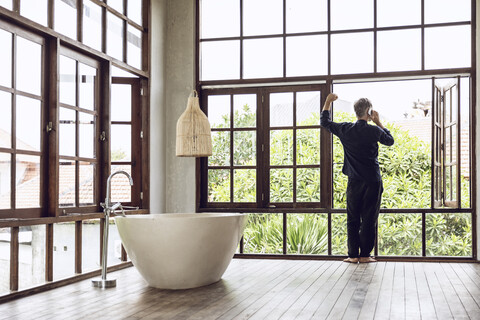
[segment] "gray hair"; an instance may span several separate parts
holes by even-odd
[[[354,104],[354,109],[357,116],[358,117],[363,117],[372,106],[372,104],[368,98],[359,98]]]

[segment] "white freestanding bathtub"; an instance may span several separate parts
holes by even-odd
[[[236,213],[179,213],[175,214],[156,214],[120,216],[114,218],[123,244],[128,255],[139,272],[150,286],[165,289],[187,289],[207,285],[219,281],[231,261],[243,233],[247,219],[247,215]]]

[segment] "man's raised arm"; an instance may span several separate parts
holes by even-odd
[[[331,132],[335,134],[335,129],[333,125],[335,124],[330,118],[330,111],[332,102],[336,100],[338,97],[335,93],[330,93],[327,97],[324,104],[321,114],[320,121],[320,125],[325,128]]]

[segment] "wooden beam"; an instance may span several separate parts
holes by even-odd
[[[76,221],[75,224],[75,273],[79,274],[82,273],[82,221]]]
[[[45,275],[45,280],[48,282],[53,281],[53,243],[54,239],[53,230],[53,224],[47,224],[46,227],[46,244]]]
[[[18,240],[19,232],[19,227],[11,227],[10,250],[10,291],[17,291],[19,287],[19,238]]]
[[[46,51],[48,59],[45,59],[46,65],[45,80],[48,88],[46,100],[48,103],[48,107],[46,111],[46,119],[45,128],[51,124],[51,130],[46,129],[45,135],[46,135],[44,147],[46,151],[44,170],[44,176],[42,188],[44,191],[43,201],[44,213],[42,216],[51,217],[58,217],[60,212],[58,205],[59,185],[58,187],[59,175],[58,132],[59,127],[58,108],[58,83],[59,79],[58,75],[59,65],[59,40],[54,38],[48,41],[46,47]]]

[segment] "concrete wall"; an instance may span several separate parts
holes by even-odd
[[[165,112],[166,108],[165,101],[165,74],[166,58],[165,54],[166,50],[166,16],[167,0],[151,0],[151,26],[153,30],[151,40],[151,69],[150,104],[150,205],[151,211],[155,213],[160,213],[165,212],[165,175],[166,162],[165,149],[166,136],[165,125]]]
[[[152,0],[152,58],[151,123],[151,151],[150,171],[151,189],[150,193],[151,205],[151,211],[160,213],[167,212],[177,213],[182,212],[195,212],[195,158],[179,158],[175,156],[176,138],[176,122],[187,106],[187,100],[195,85],[195,0]]]

